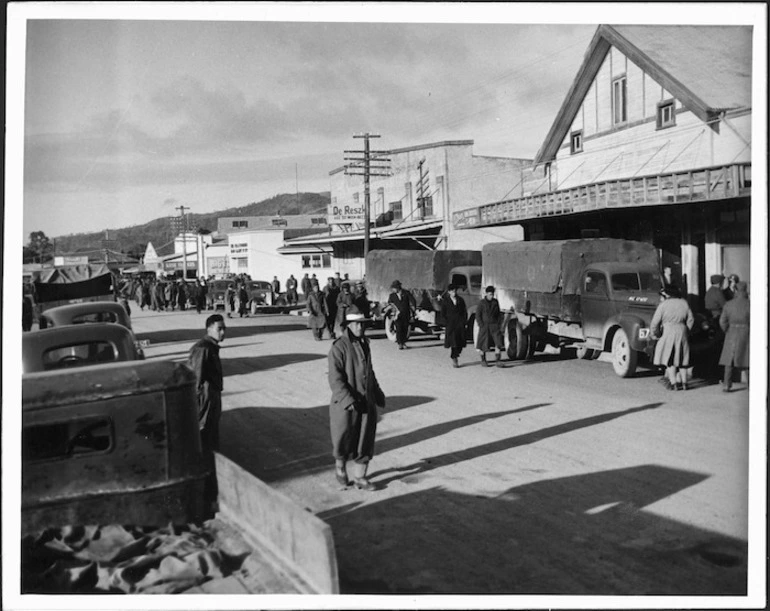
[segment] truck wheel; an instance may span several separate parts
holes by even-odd
[[[578,359],[591,360],[594,358],[594,349],[586,348],[585,345],[581,345],[576,348],[576,356]]]
[[[632,349],[626,332],[622,329],[618,329],[613,337],[612,350],[612,357],[613,367],[616,374],[621,377],[631,377],[636,371],[638,355],[636,351]]]
[[[391,315],[387,315],[384,320],[385,326],[385,330],[387,338],[392,342],[396,342],[396,334],[395,323],[394,319]],[[411,335],[411,324],[407,331],[407,340]]]
[[[525,334],[521,325],[516,319],[509,321],[507,325],[504,340],[507,354],[510,360],[521,360],[526,358],[529,350],[529,336]]]
[[[256,300],[252,300],[250,303],[250,311],[251,315],[255,315],[257,312],[257,304]]]
[[[477,321],[473,315],[469,322],[468,327],[470,331],[470,335],[469,339],[471,339],[473,348],[476,348],[478,341],[478,337],[480,329]]]

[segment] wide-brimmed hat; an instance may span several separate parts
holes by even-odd
[[[370,322],[374,319],[368,317],[363,313],[362,313],[358,307],[354,305],[347,307],[345,319],[347,323],[356,322],[362,323],[366,322]]]
[[[391,284],[391,288],[395,288],[398,289],[402,288],[402,286],[399,280],[394,280]]]

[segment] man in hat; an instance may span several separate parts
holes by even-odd
[[[704,298],[704,303],[705,309],[710,313],[712,320],[719,320],[723,308],[727,300],[721,287],[724,280],[724,276],[720,274],[715,274],[710,277],[711,286],[707,291]]]
[[[730,392],[732,388],[733,370],[749,369],[749,339],[750,305],[747,292],[747,283],[739,280],[735,285],[733,298],[726,303],[722,311],[719,322],[722,329],[725,333],[725,339],[720,357],[719,364],[724,366],[723,392]]]
[[[488,368],[489,364],[486,359],[486,352],[492,343],[494,347],[496,363],[501,368],[501,352],[504,347],[501,329],[502,319],[499,303],[495,296],[495,287],[490,285],[486,287],[484,297],[478,305],[476,312],[476,321],[478,325],[478,333],[476,347],[481,356],[482,365]]]
[[[341,334],[344,327],[345,318],[348,308],[354,304],[354,296],[351,291],[351,287],[349,282],[342,282],[340,291],[337,297],[336,306],[336,316],[334,332],[337,335]]]
[[[467,308],[463,298],[457,294],[457,286],[454,284],[449,284],[446,292],[441,299],[441,314],[445,322],[445,337],[444,344],[445,348],[450,348],[450,356],[453,367],[459,368],[458,359],[466,343]]]
[[[408,292],[403,290],[402,286],[399,280],[394,280],[391,285],[391,294],[389,295],[387,304],[383,311],[392,318],[396,334],[396,341],[400,350],[406,349],[406,343],[409,332],[410,323],[416,309],[416,304],[413,296]]]
[[[351,305],[346,311],[343,331],[333,344],[328,356],[329,383],[332,393],[329,411],[330,430],[335,466],[335,475],[338,483],[347,487],[350,483],[346,466],[350,464],[353,484],[360,490],[373,491],[378,487],[366,478],[369,463],[373,457],[378,416],[377,408],[385,408],[385,397],[373,371],[369,342],[365,336],[365,325],[371,322],[355,305]]]

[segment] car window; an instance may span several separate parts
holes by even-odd
[[[618,273],[612,274],[611,278],[613,290],[622,291],[636,291],[640,290],[639,277],[636,272],[629,272],[625,273]]]
[[[115,312],[104,311],[100,312],[92,312],[72,317],[72,324],[78,324],[104,322],[115,323],[119,322],[117,314]]]
[[[600,272],[589,271],[585,276],[584,291],[587,294],[607,295],[607,289],[606,278],[604,274]]]
[[[109,418],[92,416],[71,420],[66,422],[50,423],[26,427],[23,430],[22,457],[24,461],[49,460],[77,456],[97,452],[108,452],[114,444],[113,437],[113,428]]]
[[[459,288],[466,289],[468,284],[466,276],[462,274],[453,274],[452,276],[451,283],[455,285]]]
[[[661,281],[659,275],[652,273],[640,273],[639,275],[641,288],[643,291],[658,292],[662,287]]]
[[[471,276],[471,287],[474,289],[479,289],[481,288],[482,280],[482,275],[480,274],[474,274],[472,275]]]
[[[49,370],[85,366],[96,363],[112,362],[119,360],[119,352],[114,344],[101,340],[93,341],[64,346],[58,346],[44,351],[42,358],[43,370]]]

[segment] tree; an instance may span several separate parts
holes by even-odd
[[[27,247],[32,255],[35,262],[42,263],[49,260],[53,251],[53,245],[43,231],[35,231],[30,234]]]

